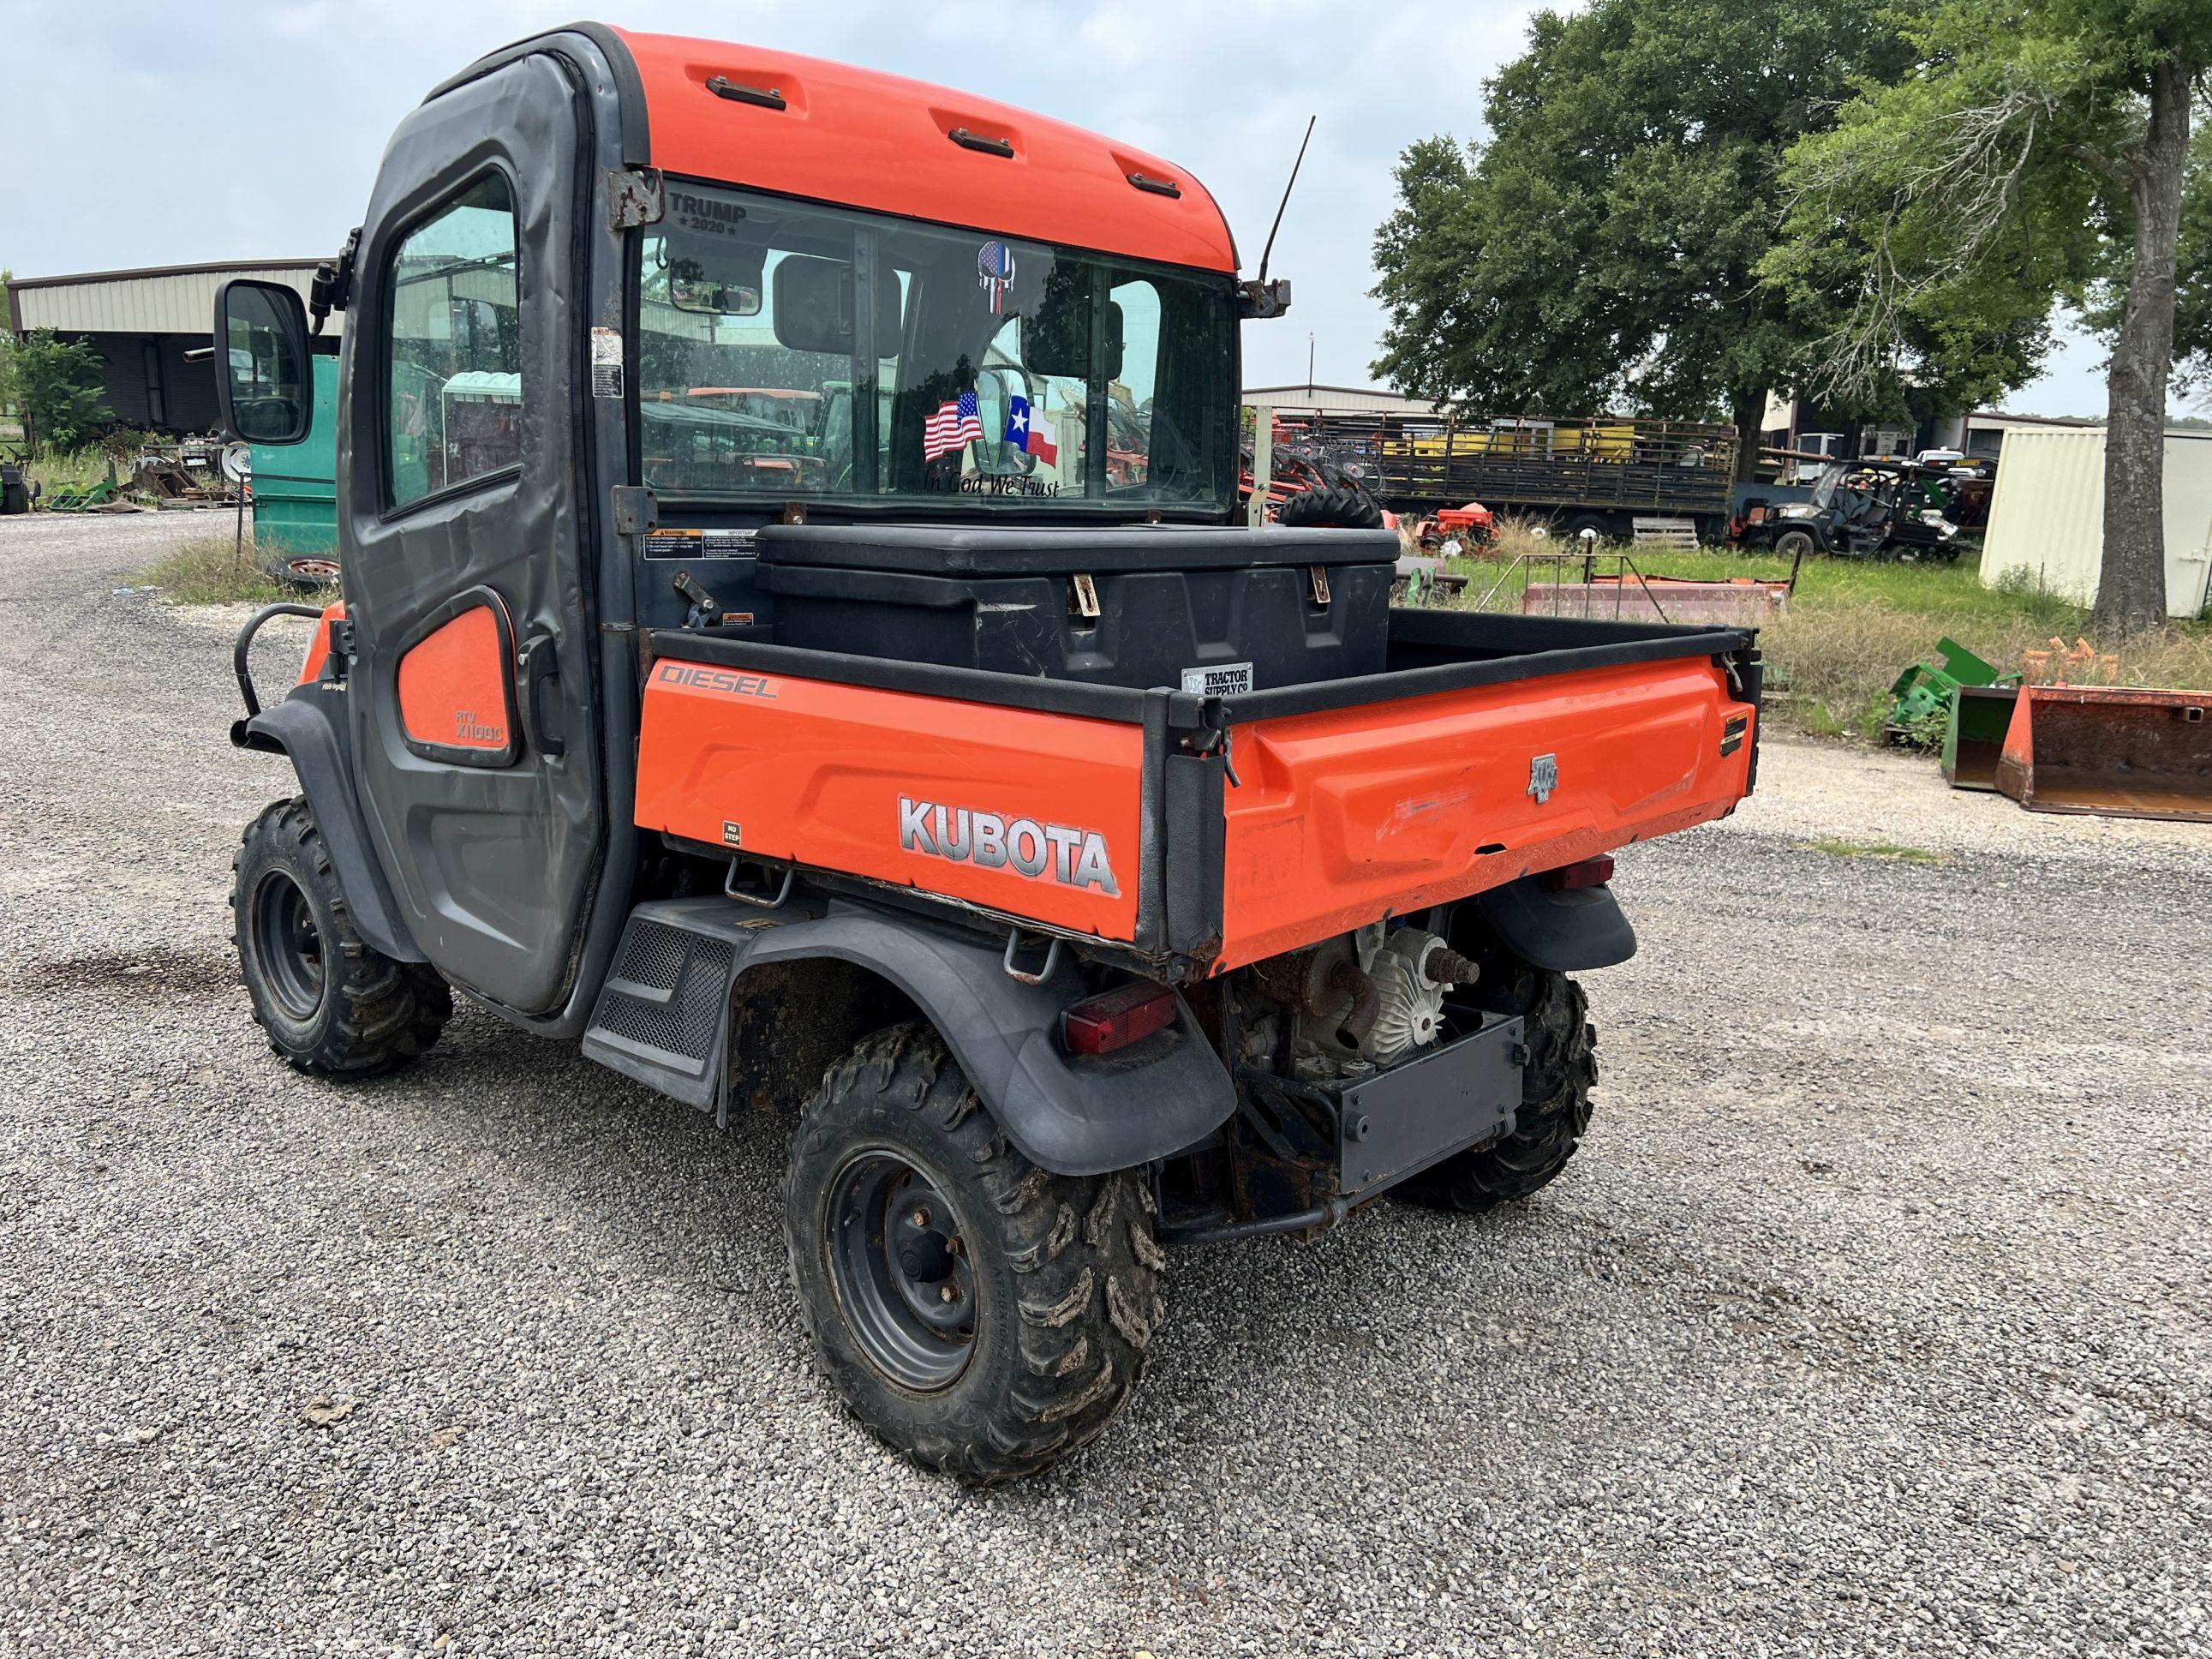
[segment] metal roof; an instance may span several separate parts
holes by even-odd
[[[1321,410],[1344,412],[1373,412],[1433,414],[1441,407],[1436,400],[1381,388],[1302,384],[1276,386],[1246,387],[1241,396],[1245,405],[1266,404],[1289,410]]]
[[[14,279],[9,286],[9,326],[17,333],[43,328],[70,335],[109,332],[210,336],[215,295],[224,282],[240,276],[289,284],[305,298],[318,260],[236,261]],[[340,321],[334,314],[325,331],[336,332]]]

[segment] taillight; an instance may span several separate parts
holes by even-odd
[[[1063,1015],[1063,1041],[1072,1053],[1098,1055],[1126,1048],[1166,1028],[1175,1021],[1177,1004],[1175,993],[1168,988],[1139,981],[1071,1007]]]
[[[1610,854],[1602,854],[1546,872],[1538,878],[1540,886],[1550,890],[1571,890],[1598,886],[1608,883],[1614,874],[1615,861]]]

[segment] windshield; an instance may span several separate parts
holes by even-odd
[[[1231,277],[671,179],[664,220],[642,240],[638,378],[645,483],[671,497],[987,501],[1221,514],[1230,506],[1236,457],[1235,310]]]

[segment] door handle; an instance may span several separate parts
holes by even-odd
[[[560,758],[565,755],[565,738],[544,720],[540,700],[547,683],[557,684],[560,678],[556,635],[540,635],[526,642],[518,656],[521,684],[517,704],[526,738],[533,749],[546,758]]]

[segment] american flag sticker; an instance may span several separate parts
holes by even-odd
[[[1005,295],[1015,276],[1015,263],[1010,249],[1001,241],[994,240],[982,244],[978,255],[979,283],[988,294],[990,312],[994,315],[1003,314]]]
[[[944,455],[958,450],[970,441],[981,442],[984,436],[977,399],[974,392],[964,392],[956,399],[945,402],[926,421],[924,433],[925,461],[933,461]]]

